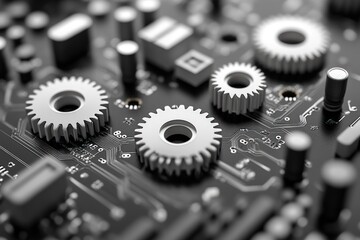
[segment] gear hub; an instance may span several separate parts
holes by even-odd
[[[330,36],[327,30],[319,24],[311,20],[297,16],[278,16],[266,20],[255,29],[253,35],[253,39],[255,50],[255,60],[260,66],[270,71],[283,74],[304,74],[313,72],[320,69],[324,64],[330,43]]]
[[[213,105],[224,112],[239,114],[244,114],[248,112],[252,112],[259,108],[264,103],[266,88],[267,87],[264,74],[257,68],[249,64],[234,62],[236,63],[231,63],[224,66],[218,70],[212,75],[210,87],[210,93]]]
[[[182,105],[175,109],[166,105],[165,109],[157,109],[156,113],[149,113],[150,117],[143,117],[144,123],[139,123],[140,128],[135,130],[139,134],[135,135],[137,152],[143,165],[152,171],[157,171],[160,173],[164,173],[169,176],[175,175],[178,176],[185,172],[186,175],[197,174],[210,170],[210,165],[217,162],[221,144],[221,130],[218,126],[218,124],[213,122],[214,118],[207,117],[208,113],[201,113],[200,109],[195,110],[191,107],[186,108]]]
[[[46,137],[47,142],[54,138],[57,143],[63,138],[69,143],[71,137],[76,141],[81,137],[85,140],[88,136],[92,136],[96,133],[100,132],[100,128],[104,126],[109,119],[108,102],[106,92],[97,84],[87,79],[73,77],[69,78],[66,77],[48,82],[34,91],[29,97],[26,108],[33,132],[38,134],[42,138]]]

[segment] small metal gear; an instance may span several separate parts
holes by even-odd
[[[262,67],[273,72],[284,74],[303,74],[312,72],[320,69],[324,64],[330,43],[330,36],[328,31],[321,25],[309,19],[298,16],[277,16],[264,21],[254,30],[253,39],[255,50],[255,61]]]
[[[149,113],[150,117],[142,118],[146,122],[137,124],[141,128],[134,130],[138,133],[135,137],[136,141],[137,152],[143,165],[152,171],[157,171],[160,173],[164,173],[169,176],[175,175],[178,176],[182,173],[189,175],[208,171],[211,165],[217,161],[221,145],[221,130],[218,126],[218,123],[213,122],[214,118],[207,117],[208,113],[201,113],[200,109],[194,110],[191,106],[187,108],[183,105],[175,109],[168,106],[163,109],[157,109],[155,113]]]
[[[105,90],[95,83],[87,79],[72,77],[71,78],[63,77],[61,80],[57,79],[48,82],[37,89],[28,97],[26,110],[34,133],[38,133],[41,138],[45,137],[48,142],[54,137],[57,143],[63,138],[69,143],[71,137],[76,141],[80,136],[85,140],[89,135],[91,136],[100,131],[100,128],[109,120],[108,103],[108,97]]]
[[[210,93],[213,105],[224,112],[239,114],[244,114],[248,112],[252,112],[261,107],[265,99],[266,86],[267,87],[264,74],[257,68],[249,64],[235,62],[225,65],[214,73],[210,81]]]
[[[360,14],[360,0],[330,0],[329,3],[329,7],[332,12],[335,13],[350,17],[354,17],[359,18]]]

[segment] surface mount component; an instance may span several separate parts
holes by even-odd
[[[182,105],[175,109],[166,106],[165,109],[157,109],[156,113],[149,113],[150,117],[143,117],[144,123],[139,123],[140,128],[135,130],[139,134],[135,135],[137,151],[141,161],[148,169],[171,175],[179,175],[183,172],[189,175],[193,173],[199,174],[202,171],[208,171],[211,164],[217,162],[221,144],[221,130],[218,126],[218,123],[213,122],[214,118],[207,117],[208,113],[201,113],[200,109],[194,110],[191,106],[186,108]]]
[[[84,14],[74,14],[51,27],[48,31],[48,36],[51,41],[52,45],[55,62],[57,66],[61,68],[66,67],[73,63],[73,62],[86,55],[87,55],[90,49],[90,29],[93,23],[91,18]]]
[[[339,157],[344,158],[348,158],[352,156],[357,150],[359,145],[360,135],[360,121],[356,121],[356,122],[352,124],[348,127],[341,133],[338,135],[337,140],[336,153]]]
[[[29,97],[26,108],[33,132],[38,133],[41,138],[45,137],[48,142],[53,138],[58,142],[63,138],[69,143],[71,137],[75,140],[79,140],[80,136],[85,139],[89,136],[93,136],[96,133],[100,132],[100,128],[104,126],[109,119],[108,106],[108,98],[105,90],[95,83],[87,79],[72,77],[70,78],[64,77],[61,79],[57,79],[50,81],[36,89]]]
[[[35,224],[50,211],[57,207],[59,203],[65,199],[67,184],[65,166],[58,161],[49,157],[44,157],[38,161],[29,168],[23,171],[16,180],[7,182],[1,189],[1,193],[4,198],[4,203],[12,221],[19,226],[25,228],[31,227]]]
[[[244,114],[248,112],[252,112],[261,107],[265,99],[266,83],[264,74],[257,68],[249,64],[235,62],[224,66],[217,70],[215,72],[212,76],[210,86],[210,95],[213,105],[224,112],[239,114]]]
[[[186,53],[176,60],[175,65],[175,76],[181,80],[195,87],[199,86],[205,82],[209,79],[212,73],[214,60],[208,56],[193,49]]]
[[[276,73],[291,74],[300,74],[309,73],[318,70],[324,65],[330,42],[330,36],[327,30],[321,25],[309,19],[297,16],[278,16],[266,20],[256,27],[253,33],[253,42],[255,49],[255,59],[258,64],[266,69]]]
[[[175,65],[175,60],[185,53],[190,50],[191,44],[191,37],[194,31],[189,27],[183,24],[179,23],[173,19],[168,17],[162,17],[139,31],[139,36],[142,41],[144,54],[146,61],[166,71],[169,71],[173,69]]]

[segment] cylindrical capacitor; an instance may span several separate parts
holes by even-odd
[[[6,40],[2,37],[0,37],[0,80],[3,79],[7,80],[8,70],[6,60],[5,54]]]
[[[26,26],[34,31],[39,31],[44,29],[49,25],[50,21],[49,16],[47,13],[41,11],[37,11],[29,14],[26,18],[25,22]]]
[[[17,71],[20,81],[22,84],[26,84],[32,81],[33,79],[33,69],[34,69],[31,63],[29,62],[21,62],[17,67]]]
[[[285,181],[292,183],[297,183],[301,182],[303,178],[303,174],[305,166],[305,163],[307,152],[311,145],[311,139],[306,133],[302,132],[293,132],[285,136],[285,141],[287,150],[286,155],[286,161],[284,177]]]
[[[339,112],[341,111],[344,98],[346,90],[348,78],[349,76],[348,72],[344,69],[342,68],[336,67],[329,70],[328,69],[327,75],[325,91],[324,102],[324,109],[328,111],[329,112]]]
[[[137,0],[136,5],[136,7],[142,15],[143,27],[144,27],[155,21],[157,17],[157,13],[160,8],[161,4],[160,0]]]
[[[11,27],[7,29],[6,35],[7,39],[12,42],[12,45],[15,50],[19,45],[20,45],[23,43],[26,33],[26,32],[25,28],[19,25],[14,25],[16,26],[11,26]]]
[[[346,203],[346,198],[349,187],[355,182],[357,173],[355,168],[352,163],[344,160],[339,159],[335,159],[327,162],[323,167],[321,173],[324,184],[324,192],[322,198],[321,208],[319,218],[319,225],[325,225],[335,223],[338,221],[341,211],[343,210]]]
[[[139,48],[138,44],[136,42],[130,41],[123,41],[118,44],[116,48],[119,58],[120,63],[120,67],[122,74],[122,80],[124,84],[131,85],[135,85],[137,81],[136,75],[137,69],[137,55]]]
[[[117,23],[117,27],[119,32],[119,37],[121,41],[130,40],[134,40],[134,24],[137,17],[137,13],[135,9],[131,7],[127,6],[123,6],[125,7],[120,7],[116,9],[114,13],[114,17]]]
[[[36,51],[33,45],[27,44],[23,44],[19,46],[18,46],[16,50],[15,49],[15,54],[16,58],[20,60],[21,61],[28,61],[32,60],[35,56]]]
[[[276,216],[272,218],[265,224],[264,229],[265,231],[271,235],[276,239],[282,240],[287,239],[289,238],[292,232],[291,222],[284,218],[285,217]]]

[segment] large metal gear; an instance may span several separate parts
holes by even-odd
[[[201,113],[200,109],[195,110],[191,107],[186,108],[182,105],[175,109],[168,106],[163,109],[157,109],[155,113],[149,113],[150,117],[143,117],[144,123],[139,123],[140,128],[135,130],[139,134],[135,135],[137,151],[141,161],[146,167],[152,171],[157,171],[161,174],[164,173],[168,176],[178,176],[184,173],[188,175],[194,174],[198,175],[202,172],[208,171],[211,165],[217,161],[221,145],[221,130],[218,126],[218,124],[213,122],[214,118],[207,117],[208,113]]]
[[[255,50],[255,61],[262,67],[273,72],[284,74],[301,74],[310,73],[320,69],[324,64],[330,43],[330,36],[328,31],[321,25],[309,19],[297,16],[277,16],[264,21],[253,31],[253,39]]]
[[[212,76],[210,86],[210,93],[213,105],[224,112],[239,114],[244,114],[248,112],[252,112],[259,108],[264,103],[266,89],[267,87],[264,74],[257,68],[249,64],[234,62],[236,63],[231,63],[224,66],[215,72]]]
[[[45,137],[48,142],[55,137],[57,143],[63,138],[68,143],[71,137],[76,141],[80,136],[84,139],[100,131],[100,128],[109,120],[108,105],[108,97],[105,90],[95,83],[87,79],[73,77],[69,78],[66,77],[50,81],[36,89],[29,97],[26,108],[33,132],[38,133],[41,138]]]

